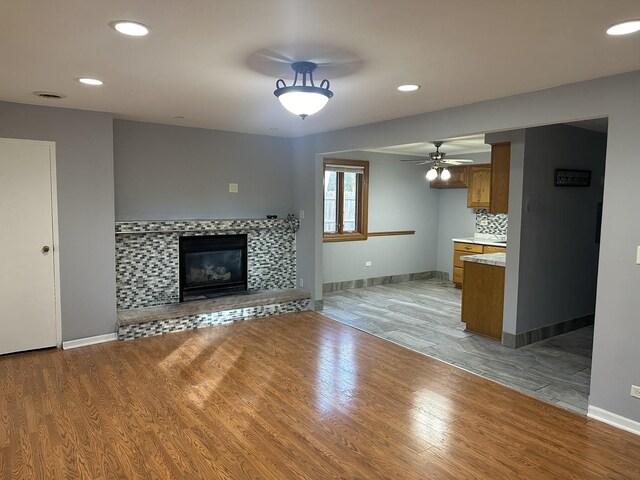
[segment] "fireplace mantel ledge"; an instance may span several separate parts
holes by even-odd
[[[251,219],[232,219],[208,220],[204,219],[192,220],[159,220],[137,221],[126,221],[116,222],[115,227],[115,235],[121,235],[186,233],[191,232],[218,232],[244,230],[262,230],[291,228],[290,223],[286,218],[271,219],[261,218],[255,218]]]

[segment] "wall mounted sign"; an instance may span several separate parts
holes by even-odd
[[[586,187],[590,186],[591,171],[589,170],[554,169],[554,185],[557,186]]]

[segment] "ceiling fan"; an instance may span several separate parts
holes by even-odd
[[[429,158],[423,160],[421,159],[417,160],[411,159],[401,160],[407,162],[413,162],[419,165],[433,163],[436,168],[443,165],[458,165],[466,163],[473,163],[473,160],[465,159],[457,159],[453,158],[449,159],[445,159],[446,153],[444,152],[440,152],[439,149],[444,143],[441,141],[434,141],[433,144],[436,148],[435,152],[429,152]]]
[[[436,152],[429,152],[429,158],[424,160],[403,160],[401,161],[413,162],[419,165],[433,163],[431,168],[426,175],[427,180],[432,181],[439,177],[441,180],[446,181],[450,179],[451,174],[447,167],[467,163],[473,163],[473,160],[465,159],[445,159],[446,153],[439,150],[443,143],[442,141],[434,141],[433,144],[436,148]]]

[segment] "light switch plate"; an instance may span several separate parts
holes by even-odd
[[[640,386],[631,385],[631,396],[640,399]]]
[[[238,193],[238,184],[236,183],[229,183],[229,192],[232,193]]]
[[[636,260],[636,264],[640,264],[640,246],[637,247]]]
[[[372,265],[372,261],[366,261],[365,263],[365,267],[371,267]]]
[[[299,218],[302,219],[304,219],[304,210],[300,210],[299,214]]]

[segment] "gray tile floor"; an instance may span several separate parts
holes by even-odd
[[[437,279],[429,279],[339,291],[325,294],[323,314],[330,318],[424,354],[460,367],[524,393],[582,414],[586,414],[589,391],[593,327],[587,327],[515,350],[503,346],[498,342],[464,331],[465,325],[460,321],[461,291],[450,282]]]

